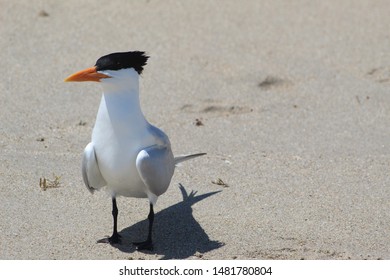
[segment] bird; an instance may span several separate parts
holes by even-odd
[[[107,189],[112,197],[113,232],[111,236],[98,241],[100,243],[119,244],[122,238],[117,229],[118,208],[116,199],[118,196],[139,198],[147,198],[149,202],[149,209],[148,220],[149,224],[147,240],[139,242],[133,242],[137,250],[154,250],[152,236],[154,217],[154,207],[159,196],[166,192],[169,186],[176,166],[184,161],[205,155],[207,153],[198,153],[174,157],[168,136],[161,130],[148,122],[141,109],[139,97],[139,79],[149,58],[144,51],[129,51],[112,53],[99,58],[93,66],[77,72],[66,78],[64,82],[97,82],[102,85],[103,91],[94,126],[92,132],[91,141],[84,149],[82,160],[82,175],[85,186],[92,193],[103,188]]]

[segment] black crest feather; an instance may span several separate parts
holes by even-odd
[[[146,63],[149,57],[145,55],[145,52],[139,51],[132,51],[128,52],[121,52],[109,54],[101,57],[97,61],[95,65],[97,71],[112,70],[117,70],[129,68],[133,68],[139,74],[141,74]]]

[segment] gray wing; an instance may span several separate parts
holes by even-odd
[[[96,190],[97,190],[106,185],[106,182],[102,176],[99,169],[97,162],[95,151],[93,145],[93,143],[89,143],[84,150],[82,164],[82,174],[85,185],[90,192],[93,193],[95,189]]]
[[[170,183],[175,167],[174,162],[174,158],[171,150],[170,145],[166,146],[159,146],[156,145],[149,147],[142,150],[138,153],[136,161],[136,166],[139,174],[148,191],[148,196],[152,203],[154,204],[158,196],[164,193],[167,189]]]

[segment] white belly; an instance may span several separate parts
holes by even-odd
[[[136,151],[132,152],[130,151],[124,152],[124,150],[116,149],[107,149],[99,147],[100,145],[94,143],[96,155],[100,171],[107,184],[107,188],[114,194],[129,197],[146,197],[146,187],[142,181],[136,168]]]

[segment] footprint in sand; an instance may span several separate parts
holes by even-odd
[[[293,84],[289,81],[275,76],[269,75],[270,76],[266,76],[263,80],[259,82],[258,87],[262,89],[263,90],[267,90],[276,88],[287,87],[292,85]]]
[[[390,67],[378,67],[372,69],[366,73],[366,76],[371,79],[378,83],[384,84],[386,83],[390,83]]]

